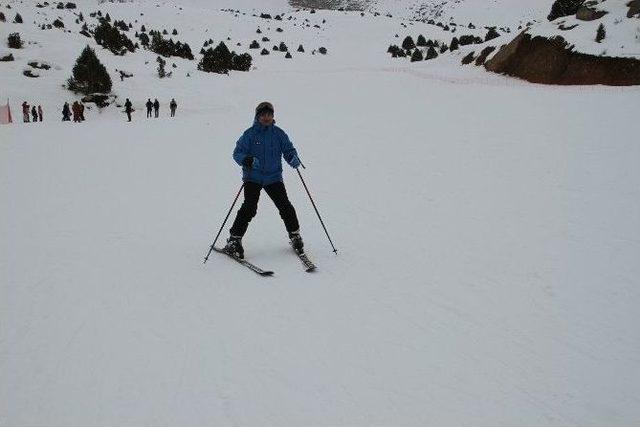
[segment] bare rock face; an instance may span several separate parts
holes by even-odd
[[[627,15],[628,18],[631,18],[635,16],[640,18],[640,0],[633,0],[626,4],[629,8]]]
[[[591,21],[599,19],[608,13],[605,11],[598,11],[590,8],[586,6],[581,6],[576,13],[576,19],[584,21]]]
[[[640,85],[640,61],[633,58],[603,57],[573,52],[562,37],[556,37],[552,39],[538,36],[532,37],[527,32],[522,32],[511,42],[500,49],[490,60],[485,63],[485,68],[490,71],[521,78],[530,82],[547,84],[566,85],[591,85],[595,84],[612,85]]]

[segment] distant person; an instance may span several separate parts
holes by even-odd
[[[133,110],[132,104],[128,97],[127,99],[126,97],[125,107],[125,111],[127,115],[128,119],[128,122],[131,122],[131,114]]]
[[[39,121],[42,122],[43,120],[43,110],[41,106],[42,105],[38,105],[37,110],[39,118]]]
[[[24,101],[22,105],[23,117],[23,122],[26,123],[30,122],[29,114],[30,110],[30,108],[26,101]]]
[[[31,108],[32,121],[37,123],[38,119],[37,109],[35,105]]]
[[[74,102],[72,105],[73,121],[76,122],[80,122],[80,118],[79,105],[78,101],[74,101]]]
[[[153,105],[155,114],[155,118],[158,118],[159,116],[159,112],[160,104],[156,97]]]
[[[79,103],[79,109],[78,107],[79,115],[79,121],[82,122],[85,120],[84,115],[84,113],[85,107],[83,103]]]
[[[63,107],[62,112],[63,118],[62,116],[62,121],[70,121],[71,112],[70,109],[68,102],[65,102]]]
[[[147,118],[151,118],[152,116],[153,102],[152,102],[149,97],[147,103],[146,101]]]
[[[175,117],[175,113],[177,106],[177,104],[174,98],[173,97],[170,103],[170,111],[171,117]]]

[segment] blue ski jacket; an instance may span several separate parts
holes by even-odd
[[[300,164],[297,152],[287,135],[282,129],[276,126],[274,121],[272,125],[263,126],[256,118],[252,127],[246,130],[237,142],[233,154],[233,158],[237,164],[243,167],[243,181],[253,182],[265,186],[277,182],[283,181],[282,172],[282,157],[292,168],[297,168]],[[249,156],[258,158],[257,167],[251,168],[243,166],[243,161]]]

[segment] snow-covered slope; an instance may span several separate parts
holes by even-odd
[[[255,56],[255,70],[223,76],[197,72],[195,62],[175,59],[174,77],[160,80],[155,71],[155,55],[145,50],[119,58],[98,47],[97,53],[115,78],[115,68],[135,73],[131,79],[114,79],[114,94],[132,99],[138,110],[129,124],[116,106],[88,110],[84,124],[59,123],[58,106],[75,97],[61,87],[83,45],[95,43],[81,36],[68,11],[52,11],[14,2],[7,19],[20,9],[26,24],[0,23],[0,36],[19,30],[28,43],[12,63],[0,63],[0,100],[9,97],[17,119],[22,98],[45,106],[45,123],[0,126],[0,426],[191,426],[329,426],[634,426],[640,420],[639,293],[640,213],[636,104],[640,93],[636,88],[559,88],[533,85],[459,65],[458,55],[421,63],[394,61],[384,52],[396,33],[437,37],[441,29],[432,25],[358,12],[289,11],[279,23],[196,4],[139,2],[80,6],[85,16],[98,7],[115,18],[172,30],[197,51],[206,37],[243,43],[239,51],[261,35],[308,49],[288,62],[281,55]],[[339,252],[334,256],[296,173],[286,167],[284,179],[299,216],[308,252],[319,268],[307,275],[288,247],[282,222],[265,195],[244,241],[248,259],[277,273],[267,280],[214,253],[205,266],[201,263],[240,185],[240,170],[230,159],[235,140],[251,121],[254,105],[266,99],[275,103],[277,123],[287,130],[308,169],[302,171]],[[50,21],[59,14],[73,32],[41,31],[26,23]],[[34,80],[20,74],[32,58],[54,65]],[[149,96],[163,101],[160,119],[143,119],[142,105]],[[166,103],[173,96],[179,103],[177,118],[167,118]],[[329,49],[327,56],[308,53],[321,45]]]

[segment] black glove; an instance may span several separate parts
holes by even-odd
[[[244,165],[242,166],[248,167],[246,168],[252,169],[253,166],[256,159],[257,158],[250,156],[246,156],[242,163]]]

